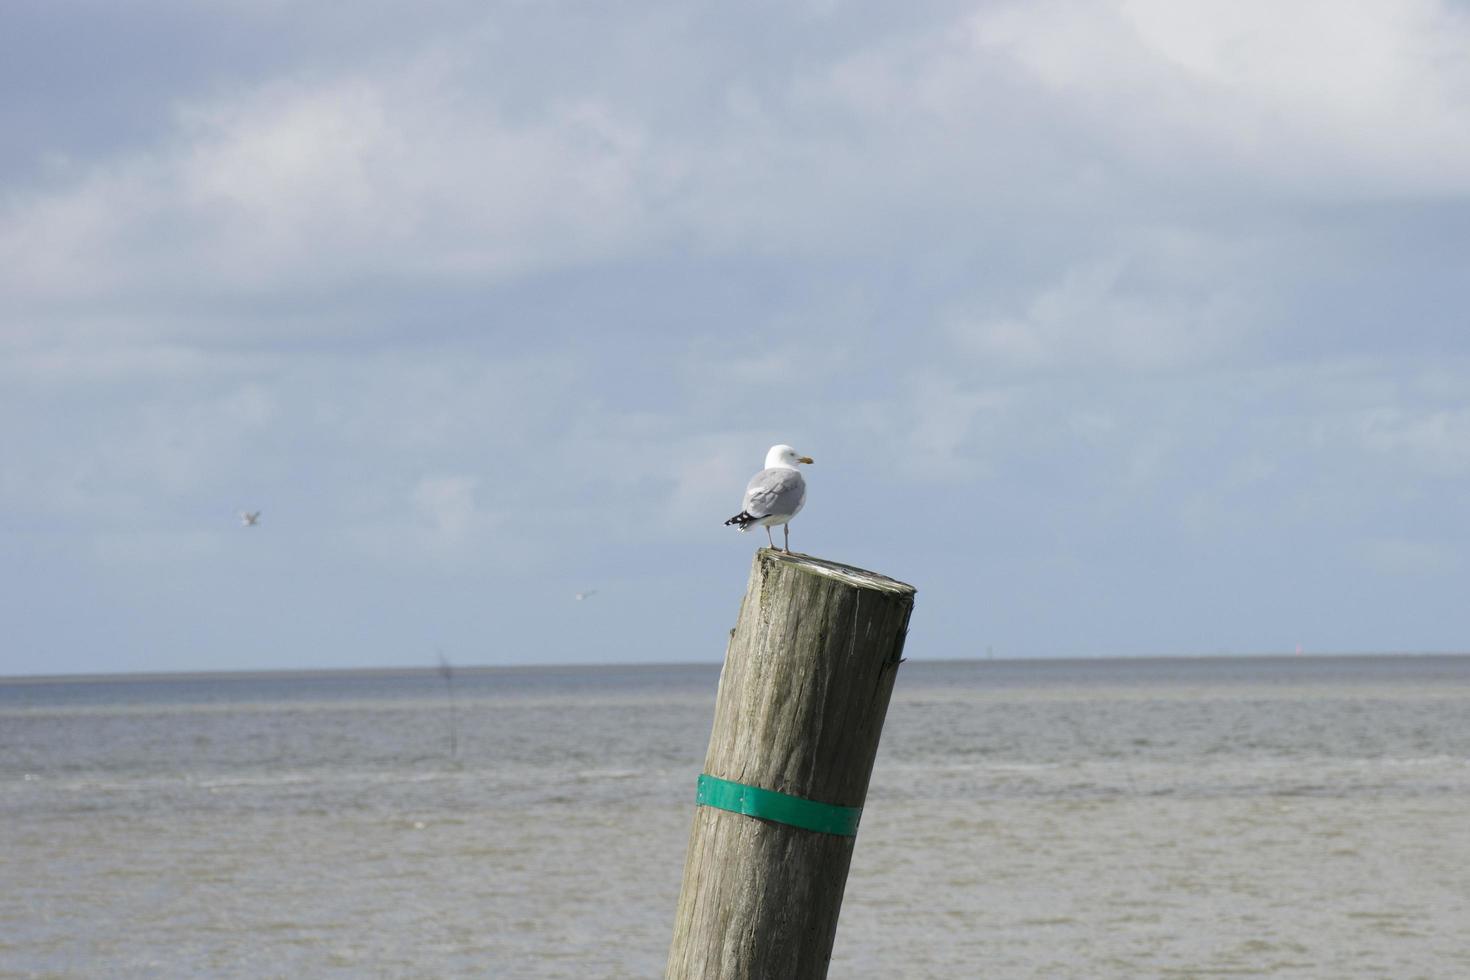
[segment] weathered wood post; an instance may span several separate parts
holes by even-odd
[[[666,980],[819,980],[826,976],[856,832],[914,600],[915,588],[871,572],[807,556],[762,549],[757,554],[720,679],[713,727],[697,798]]]

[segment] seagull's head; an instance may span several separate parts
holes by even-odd
[[[768,451],[765,463],[765,468],[781,467],[796,469],[797,464],[813,464],[813,458],[806,456],[801,456],[790,445],[775,445]]]

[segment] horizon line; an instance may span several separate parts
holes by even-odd
[[[443,667],[438,663],[418,665],[229,668],[194,670],[149,670],[106,672],[75,672],[44,674],[0,674],[0,684],[76,683],[105,681],[134,682],[204,679],[318,678],[346,674],[384,677],[442,673]],[[1064,664],[1114,662],[1269,660],[1317,660],[1387,658],[1450,658],[1470,656],[1468,651],[1397,651],[1321,652],[1274,652],[1154,654],[1043,655],[1023,657],[959,657],[905,658],[908,663],[983,664]],[[660,661],[527,663],[507,664],[448,664],[452,671],[470,673],[557,672],[594,669],[643,669],[717,667],[723,663],[723,659],[703,661]]]

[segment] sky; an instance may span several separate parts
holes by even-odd
[[[774,442],[812,456],[807,508],[791,525],[793,549],[883,572],[919,588],[907,655],[920,658],[1470,650],[1470,4],[1455,0],[842,2],[500,2],[329,3],[15,0],[0,17],[0,675],[394,666],[719,661],[762,535],[721,526]]]

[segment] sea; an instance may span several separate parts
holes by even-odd
[[[664,966],[720,668],[714,664],[147,676],[0,680],[0,978],[292,977],[659,978]],[[900,668],[858,837],[829,974],[832,978],[1470,977],[1470,656],[1293,657],[935,662],[912,659]]]

